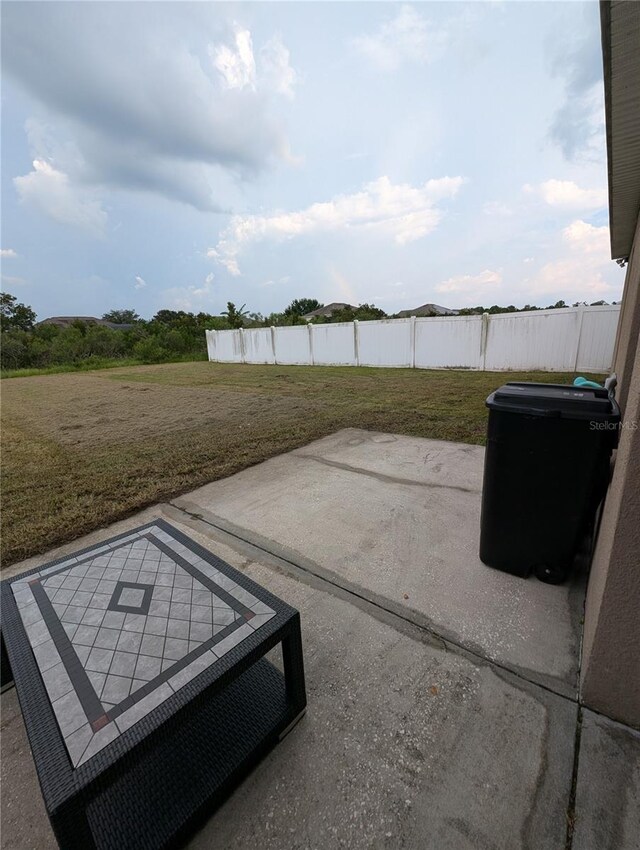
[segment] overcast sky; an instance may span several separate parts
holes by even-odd
[[[34,307],[38,315],[101,314],[112,307],[133,307],[146,318],[162,307],[219,313],[229,299],[263,314],[282,309],[293,297],[316,297],[322,301],[373,302],[390,313],[432,301],[450,307],[620,299],[624,273],[609,259],[603,100],[598,4],[573,2],[379,3],[2,2],[2,288]]]

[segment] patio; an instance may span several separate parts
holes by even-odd
[[[257,844],[265,848],[517,848],[636,848],[640,837],[640,734],[577,705],[577,687],[585,577],[558,588],[487,569],[477,558],[483,449],[475,446],[347,429],[200,489],[10,569],[7,576],[161,517],[301,612],[309,704],[306,717],[191,840],[192,848],[244,848]],[[2,823],[4,848],[55,847],[43,807],[14,689],[3,694]]]

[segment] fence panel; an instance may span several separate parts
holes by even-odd
[[[278,327],[274,328],[275,344],[275,361],[280,364],[312,365],[308,327],[304,326]]]
[[[271,332],[271,328],[256,328],[243,331],[244,355],[244,362],[260,364],[272,364],[275,362],[274,358]]]
[[[220,362],[233,362],[238,363],[243,362],[244,355],[240,330],[216,331],[216,340],[215,344],[217,359]]]
[[[483,316],[466,316],[464,317],[446,317],[420,318],[416,320],[415,335],[415,368],[437,369],[443,368],[482,369],[482,338]]]
[[[584,308],[581,332],[575,371],[608,371],[612,367],[617,327],[619,317],[620,307],[616,305],[610,308],[600,307]]]
[[[212,330],[206,330],[205,335],[207,348],[208,358],[209,361],[218,361],[217,352],[217,335],[216,331]]]
[[[396,320],[386,320],[359,322],[357,330],[359,365],[374,366],[411,367],[413,362],[412,345],[412,319],[398,319]]]
[[[513,370],[572,371],[575,367],[580,319],[579,310],[556,309],[515,314],[491,314],[487,334],[484,369],[491,371]]]
[[[315,365],[356,365],[354,337],[354,323],[337,323],[333,324],[312,325],[312,334],[313,358]]]

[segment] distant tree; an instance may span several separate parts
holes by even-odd
[[[233,302],[227,302],[227,310],[222,312],[221,315],[226,318],[231,328],[235,328],[235,329],[243,327],[245,323],[245,318],[249,312],[245,310],[246,304],[244,304],[238,309]]]
[[[167,351],[163,348],[155,337],[151,336],[143,339],[136,343],[133,349],[133,355],[144,363],[154,363],[161,362],[167,359]]]
[[[163,336],[161,341],[164,348],[173,353],[180,354],[185,353],[189,348],[189,337],[174,328],[170,330]]]
[[[350,306],[347,306],[339,310],[333,312],[331,316],[327,317],[327,321],[331,323],[352,322],[356,317],[354,308]]]
[[[61,328],[54,324],[40,324],[32,330],[33,335],[41,340],[49,342],[63,331]]]
[[[90,324],[84,333],[86,350],[88,355],[106,358],[116,358],[122,356],[125,349],[125,335],[120,331],[112,330],[106,327]]]
[[[183,317],[187,315],[184,311],[177,311],[166,309],[162,309],[154,315],[151,321],[172,327],[178,325]]]
[[[364,303],[355,308],[348,306],[332,314],[329,320],[331,322],[348,322],[356,320],[361,321],[367,321],[388,317],[384,311],[372,304]]]
[[[2,333],[2,344],[0,348],[0,362],[3,369],[16,369],[23,365],[26,349],[24,334],[19,331],[13,330],[9,330]]]
[[[84,336],[86,335],[89,325],[89,324],[80,319],[76,319],[71,322],[70,327],[76,329]]]
[[[81,331],[75,327],[69,327],[53,339],[51,347],[51,358],[54,363],[66,364],[79,362],[87,353],[87,348],[85,343],[85,339]]]
[[[388,317],[384,310],[378,308],[373,304],[362,303],[355,309],[355,318],[360,321],[365,321],[369,320],[382,319]]]
[[[301,298],[299,299],[295,299],[284,309],[284,314],[288,316],[294,315],[303,316],[324,306],[323,304],[316,299],[308,298]]]
[[[105,313],[102,317],[102,319],[116,324],[134,324],[140,321],[140,316],[132,309],[115,309]]]
[[[229,326],[227,320],[219,315],[215,315],[199,312],[195,318],[198,332],[201,332],[205,330],[217,330],[228,329]]]
[[[600,300],[598,301],[594,302],[589,306],[608,306],[608,303],[604,300]]]
[[[14,328],[27,331],[32,329],[36,318],[36,313],[30,307],[18,302],[16,297],[8,293],[0,293],[0,325],[3,330]]]
[[[545,309],[558,309],[565,308],[568,306],[565,302],[564,300],[560,300],[555,303],[556,304],[550,305]]]

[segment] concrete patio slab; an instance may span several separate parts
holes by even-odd
[[[321,850],[344,847],[419,850],[545,850],[640,847],[640,734],[584,710],[579,758],[574,757],[579,708],[574,690],[580,626],[581,583],[559,588],[517,579],[484,567],[476,556],[483,449],[356,431],[345,431],[185,496],[173,505],[161,505],[3,571],[5,578],[161,517],[301,611],[309,706],[307,715],[191,840],[192,848],[290,850]],[[55,844],[42,804],[15,690],[2,695],[2,850],[52,849]]]
[[[532,847],[553,850],[564,845],[571,783],[576,704],[485,663],[475,662],[434,644],[428,633],[383,611],[376,618],[349,602],[260,563],[247,561],[235,551],[196,530],[202,523],[178,524],[170,511],[167,518],[208,548],[301,611],[309,703],[306,717],[192,840],[193,848],[248,848],[257,844],[267,850],[287,848],[413,848],[423,850]],[[55,847],[40,799],[14,690],[3,695],[3,848]],[[148,513],[76,543],[84,546],[149,520]]]
[[[576,812],[573,846],[582,850],[637,850],[640,846],[640,733],[602,716],[585,709],[583,714],[575,806]]]
[[[580,577],[565,586],[548,586],[533,578],[526,580],[487,568],[478,558],[478,549],[484,449],[475,446],[347,429],[176,499],[174,504],[265,549],[405,615],[446,639],[565,695],[575,695],[584,586]]]

